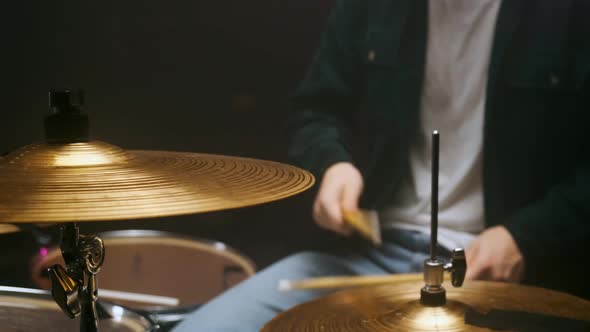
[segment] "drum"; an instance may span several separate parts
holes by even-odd
[[[101,233],[105,244],[106,254],[103,268],[98,275],[99,299],[109,301],[147,315],[155,322],[164,327],[170,327],[179,321],[189,312],[239,282],[255,273],[255,266],[248,258],[222,243],[194,238],[166,232],[143,230],[126,230]],[[58,247],[40,253],[33,263],[33,280],[40,288],[49,289],[50,281],[47,276],[46,269],[54,264],[64,264]]]
[[[48,291],[24,288],[0,286],[0,330],[4,332],[31,332],[35,331],[54,332],[79,332],[79,319],[70,319],[64,314],[55,302]],[[99,303],[101,315],[99,322],[99,329],[106,332],[111,331],[136,332],[155,331],[155,326],[146,318],[136,313],[130,311],[120,306],[108,303]]]

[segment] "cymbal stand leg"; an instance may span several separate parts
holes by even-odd
[[[80,325],[80,332],[98,332],[98,317],[96,307],[97,294],[96,275],[88,273],[84,273],[85,280],[85,284],[82,291],[79,295],[80,299],[81,310]]]
[[[54,299],[64,312],[71,318],[81,315],[80,322],[80,332],[98,332],[98,317],[96,308],[97,294],[97,284],[96,275],[100,270],[104,261],[105,252],[103,240],[98,236],[94,235],[86,236],[80,235],[77,223],[62,225],[62,239],[61,248],[63,257],[66,264],[66,270],[60,265],[55,265],[49,269],[52,282],[52,294]]]

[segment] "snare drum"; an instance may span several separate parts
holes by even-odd
[[[7,332],[41,331],[48,332],[79,332],[79,318],[71,319],[65,315],[55,302],[48,291],[24,288],[0,286],[0,331]],[[130,311],[120,306],[107,303],[99,303],[103,313],[110,317],[99,317],[99,329],[106,332],[111,331],[138,332],[155,331],[156,327],[146,318],[136,313]]]
[[[222,243],[193,238],[160,231],[136,230],[126,230],[102,233],[106,252],[103,268],[98,275],[99,298],[118,304],[148,315],[152,320],[161,325],[173,325],[182,319],[184,315],[239,282],[255,273],[255,267],[249,259]],[[33,267],[33,280],[39,287],[48,289],[51,284],[44,271],[55,263],[64,264],[59,248],[53,248],[43,257],[39,256]]]

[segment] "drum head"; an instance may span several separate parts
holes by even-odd
[[[0,330],[4,332],[30,332],[34,331],[55,332],[79,332],[79,318],[71,319],[67,317],[53,300],[47,291],[14,287],[6,287],[0,286]],[[152,330],[152,325],[149,320],[122,307],[106,303],[99,303],[107,317],[101,318],[99,322],[99,330],[106,332],[112,331],[131,332],[143,332]]]

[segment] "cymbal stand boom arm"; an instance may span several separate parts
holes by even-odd
[[[97,235],[84,236],[79,234],[78,224],[72,223],[62,225],[62,235],[61,250],[66,266],[65,270],[61,265],[55,265],[49,269],[52,283],[52,296],[63,311],[71,318],[80,316],[80,332],[98,332],[98,317],[96,308],[97,294],[97,284],[96,275],[100,270],[104,261],[105,252],[103,240]]]

